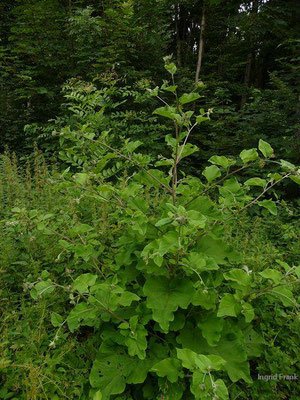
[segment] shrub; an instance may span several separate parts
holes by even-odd
[[[257,213],[275,215],[282,206],[274,191],[274,186],[287,179],[299,182],[299,174],[295,166],[283,160],[275,161],[272,147],[261,139],[257,148],[242,151],[237,159],[217,156],[210,157],[210,165],[203,170],[201,178],[189,175],[180,170],[181,160],[197,151],[197,147],[187,142],[195,127],[208,120],[211,111],[202,109],[199,115],[187,109],[187,104],[195,103],[200,95],[195,92],[178,95],[174,81],[176,66],[166,57],[166,68],[173,81],[153,90],[152,94],[161,98],[160,90],[174,94],[175,105],[165,104],[153,113],[169,119],[174,123],[174,135],[166,135],[166,142],[172,156],[155,159],[136,151],[142,142],[126,139],[118,142],[111,132],[96,132],[87,120],[73,128],[66,126],[60,132],[60,158],[70,165],[61,175],[53,174],[51,192],[57,202],[50,213],[44,208],[14,207],[2,229],[9,236],[14,234],[22,251],[17,256],[18,264],[22,258],[25,267],[34,260],[40,260],[36,270],[30,266],[24,288],[30,291],[31,299],[46,306],[54,330],[49,329],[51,340],[42,351],[52,354],[77,338],[80,350],[91,366],[88,385],[83,385],[80,393],[81,399],[227,399],[231,396],[246,398],[260,390],[259,382],[252,379],[258,373],[269,373],[259,360],[271,360],[276,365],[276,357],[284,357],[283,351],[276,353],[268,344],[269,339],[275,342],[274,331],[286,325],[296,341],[297,330],[293,321],[298,306],[293,294],[299,282],[300,267],[291,266],[279,259],[276,266],[258,262],[249,268],[242,252],[235,251],[225,238],[229,231],[233,231],[237,220],[244,218],[251,207],[257,208]],[[253,167],[260,169],[262,177],[240,178],[237,173]],[[265,396],[278,395],[281,389],[272,387]],[[269,172],[268,165],[276,163],[281,172]],[[288,382],[283,388],[289,387],[293,399],[292,383]],[[289,366],[287,356],[283,365]]]

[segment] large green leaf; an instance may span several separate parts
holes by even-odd
[[[298,175],[290,175],[289,177],[291,180],[299,185],[300,185],[300,175],[298,172]]]
[[[259,141],[259,145],[258,147],[259,149],[266,158],[268,158],[272,156],[273,154],[273,149],[270,145],[270,144],[266,142],[261,139]]]
[[[203,337],[199,328],[196,328],[189,324],[186,325],[181,332],[178,338],[178,342],[184,347],[192,350],[197,353],[206,355],[215,354],[223,358],[226,362],[224,368],[227,372],[231,380],[235,382],[242,379],[249,383],[252,382],[249,370],[249,365],[247,361],[246,345],[245,343],[243,334],[237,326],[229,321],[225,321],[221,338],[216,346],[210,346]]]
[[[216,313],[211,312],[202,317],[200,321],[196,325],[201,329],[203,337],[205,338],[210,346],[216,346],[221,337],[221,335],[223,328],[224,320],[216,315]]]
[[[214,382],[211,379],[209,375],[198,370],[193,373],[192,381],[190,389],[191,389],[191,393],[195,396],[195,400],[213,400],[211,399],[228,400],[229,398],[228,391],[223,380],[219,379]]]
[[[218,317],[227,316],[231,316],[236,317],[239,313],[241,311],[241,307],[240,305],[237,301],[232,294],[225,294],[221,299],[218,311]]]
[[[202,174],[204,175],[209,183],[213,181],[219,177],[221,176],[221,172],[219,168],[215,165],[211,165],[213,166],[206,167]]]
[[[187,279],[181,278],[169,279],[162,276],[158,279],[151,277],[147,279],[143,289],[145,297],[147,295],[147,307],[151,309],[153,313],[153,319],[158,322],[163,330],[167,331],[169,327],[169,322],[174,320],[174,313],[179,307],[186,309],[192,300],[193,292],[193,285],[191,281]]]
[[[199,228],[204,228],[207,218],[198,211],[194,210],[191,210],[187,212],[188,222],[191,226]]]
[[[165,64],[165,69],[172,75],[174,75],[176,73],[177,69],[176,65],[174,64],[176,63],[171,62],[170,64],[169,62]]]
[[[205,271],[216,270],[219,268],[217,264],[213,258],[209,257],[202,253],[194,252],[190,252],[188,256],[182,260],[184,265],[189,269],[189,268],[193,271],[200,273]]]
[[[240,158],[242,159],[243,163],[248,163],[248,162],[256,160],[258,158],[258,154],[257,150],[253,148],[254,149],[244,150],[240,153]]]
[[[88,292],[88,288],[94,285],[97,279],[97,276],[89,273],[85,273],[87,274],[83,274],[76,278],[74,282],[73,283],[72,288],[77,291],[81,294]]]
[[[93,286],[90,290],[91,295],[93,295],[89,297],[89,302],[96,305],[97,307],[101,307],[105,310],[115,311],[120,306],[126,307],[130,306],[133,301],[137,301],[141,298],[134,293],[125,290],[118,285],[114,285],[107,283],[100,283]],[[110,317],[108,313],[107,317]]]
[[[267,181],[258,177],[254,178],[251,178],[244,182],[246,183],[243,183],[247,186],[256,186],[265,187],[267,183]]]
[[[275,203],[271,200],[263,200],[258,203],[258,205],[267,209],[271,214],[276,215],[277,215],[277,208]]]
[[[148,372],[154,362],[153,360],[141,360],[131,357],[126,354],[125,349],[110,342],[103,342],[93,364],[90,375],[90,382],[93,388],[101,390],[102,394],[103,400],[108,400],[113,395],[120,394],[124,392],[127,383],[139,384],[145,381]]]
[[[83,185],[87,182],[89,178],[88,174],[84,173],[78,173],[74,175],[74,180],[81,185]]]
[[[159,266],[161,266],[163,262],[163,258],[165,254],[169,253],[173,253],[178,250],[178,232],[174,231],[169,231],[163,235],[158,239],[152,241],[142,250],[141,256],[145,259],[153,259],[155,263]]]
[[[102,393],[100,390],[96,392],[93,396],[93,400],[102,400],[103,398]]]
[[[269,268],[259,273],[259,275],[266,279],[270,279],[276,283],[276,284],[280,282],[282,278],[282,275],[280,271],[273,269],[269,269]]]
[[[146,357],[147,340],[146,339],[148,332],[144,327],[144,326],[138,323],[138,316],[134,316],[130,318],[129,323],[123,323],[118,327],[121,329],[120,332],[125,338],[125,343],[128,348],[129,355],[133,356],[137,355],[141,359],[145,359]]]
[[[245,316],[245,320],[248,324],[249,323],[254,319],[255,315],[254,309],[250,303],[245,303],[242,305],[242,309],[241,313]]]
[[[224,241],[216,239],[207,235],[200,238],[197,242],[197,252],[202,253],[213,258],[219,264],[224,264],[226,259],[230,260],[232,262],[241,260],[241,255],[234,250],[231,246],[227,245]]]
[[[165,107],[161,107],[154,110],[153,114],[156,114],[173,120],[176,119],[176,110],[174,107],[166,106]]]
[[[51,281],[49,280],[47,281],[43,281],[39,282],[31,289],[30,294],[32,298],[36,300],[37,299],[40,297],[47,295],[53,292],[55,288],[55,287]]]
[[[295,168],[297,167],[293,164],[285,160],[281,159],[280,162],[281,165],[283,169],[289,171],[297,169]]]
[[[60,326],[63,322],[63,317],[60,315],[54,312],[52,313],[51,314],[51,322],[54,327],[56,327]]]
[[[197,93],[193,93],[193,92],[191,93],[184,93],[179,99],[180,104],[184,105],[185,104],[192,102],[200,98],[202,96]]]
[[[292,291],[286,286],[280,286],[273,288],[269,293],[274,297],[280,300],[284,306],[289,307],[291,307],[296,306],[296,302],[293,295]]]
[[[239,285],[244,286],[248,286],[250,285],[252,280],[251,275],[247,274],[247,272],[241,269],[232,269],[228,272],[223,274],[226,280],[237,282],[238,286],[234,286],[238,289]]]
[[[194,210],[198,211],[203,215],[212,219],[220,219],[222,218],[222,214],[215,204],[209,197],[205,196],[200,196],[198,197],[192,201],[191,201],[187,207],[188,210]]]
[[[200,369],[200,371],[206,373],[212,370],[219,370],[223,368],[226,362],[223,358],[219,356],[214,354],[208,355],[199,354],[187,348],[185,349],[177,349],[177,356],[182,362],[182,366],[192,371],[195,370]]]
[[[227,158],[228,157],[222,156],[212,156],[208,161],[212,163],[213,164],[219,165],[226,169],[231,165],[234,163]]]
[[[180,349],[178,347],[177,352],[177,356],[182,362],[183,367],[188,369],[192,371],[192,370],[196,369],[195,357],[197,356],[197,353],[188,348]]]
[[[204,289],[201,287],[195,291],[193,296],[192,303],[192,304],[196,306],[200,306],[206,310],[210,310],[215,309],[216,305],[217,294],[216,293],[213,289]]]
[[[93,306],[86,303],[79,303],[72,309],[67,318],[67,322],[69,330],[73,332],[82,325],[83,326],[96,326],[97,324],[97,317],[99,313],[99,312],[96,307]]]

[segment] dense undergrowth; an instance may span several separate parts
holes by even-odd
[[[112,128],[103,131],[103,99],[96,90],[90,97],[76,92],[68,96],[73,117],[71,124],[60,123],[53,136],[59,149],[60,166],[45,160],[38,148],[26,164],[8,152],[0,157],[0,248],[1,288],[0,399],[64,399],[101,400],[254,399],[299,399],[299,390],[295,377],[298,373],[299,345],[298,291],[300,278],[297,218],[300,214],[296,203],[287,203],[275,189],[286,181],[299,182],[299,171],[291,163],[274,158],[273,150],[267,142],[260,140],[257,148],[245,150],[237,157],[211,157],[206,167],[192,175],[181,161],[199,149],[188,141],[194,127],[209,120],[211,110],[190,111],[186,108],[201,96],[197,93],[178,94],[174,82],[152,90],[152,95],[161,97],[160,91],[174,95],[174,104],[165,104],[154,112],[172,121],[173,131],[165,136],[167,149],[156,159],[145,152],[136,152],[143,143],[115,136]],[[166,57],[166,68],[173,78],[177,67]],[[257,377],[275,374],[286,376],[268,381]]]

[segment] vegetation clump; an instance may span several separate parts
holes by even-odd
[[[299,301],[300,258],[299,191],[299,42],[298,0],[68,0],[1,0],[0,8],[0,400],[299,400]]]
[[[293,216],[297,211],[288,206],[275,190],[287,181],[299,183],[299,169],[288,161],[276,159],[271,144],[260,139],[257,148],[244,149],[237,157],[211,156],[202,172],[191,174],[185,160],[199,150],[191,141],[194,129],[209,122],[213,110],[202,108],[198,113],[196,103],[201,96],[202,84],[191,92],[179,94],[174,77],[178,67],[166,56],[165,67],[171,78],[161,86],[148,90],[147,97],[157,97],[163,103],[152,114],[164,119],[170,133],[165,135],[166,148],[156,157],[142,150],[143,141],[117,137],[108,125],[104,111],[110,100],[109,94],[90,86],[88,90],[84,83],[66,86],[65,91],[71,122],[54,121],[52,127],[59,126],[53,136],[62,168],[52,167],[36,147],[33,159],[20,166],[15,156],[3,154],[1,166],[1,300],[2,306],[1,381],[0,398],[5,399],[142,399],[247,399],[284,397],[288,392],[290,399],[297,399],[297,387],[293,381],[268,382],[258,379],[257,375],[270,375],[270,370],[287,375],[296,374],[297,347],[299,332],[297,293],[299,286],[300,270],[294,253],[297,237]],[[281,234],[283,228],[287,239],[285,243],[268,236]]]

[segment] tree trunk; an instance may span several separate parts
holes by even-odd
[[[181,59],[181,45],[179,21],[180,9],[180,7],[178,3],[177,6],[175,8],[175,12],[176,30],[176,41],[177,59],[177,63],[180,68],[182,64]]]
[[[252,51],[248,53],[247,57],[247,61],[245,69],[244,78],[244,85],[247,89],[248,88],[250,83],[251,69],[253,62],[253,53]],[[240,107],[243,108],[247,100],[247,95],[246,93],[242,95]]]
[[[247,56],[247,60],[244,75],[244,85],[247,89],[250,85],[251,74],[253,63],[254,65],[255,57],[255,46],[254,48],[255,42],[255,36],[253,33],[253,29],[255,29],[255,20],[252,24],[250,38],[250,50]],[[259,0],[254,0],[251,12],[253,14],[258,14]],[[242,95],[240,107],[243,108],[247,100],[247,95],[246,93]]]
[[[203,2],[202,16],[201,21],[200,33],[199,44],[198,57],[196,70],[195,79],[195,87],[197,87],[199,81],[199,77],[201,70],[203,56],[204,46],[204,37],[206,21],[206,13],[205,2]]]

